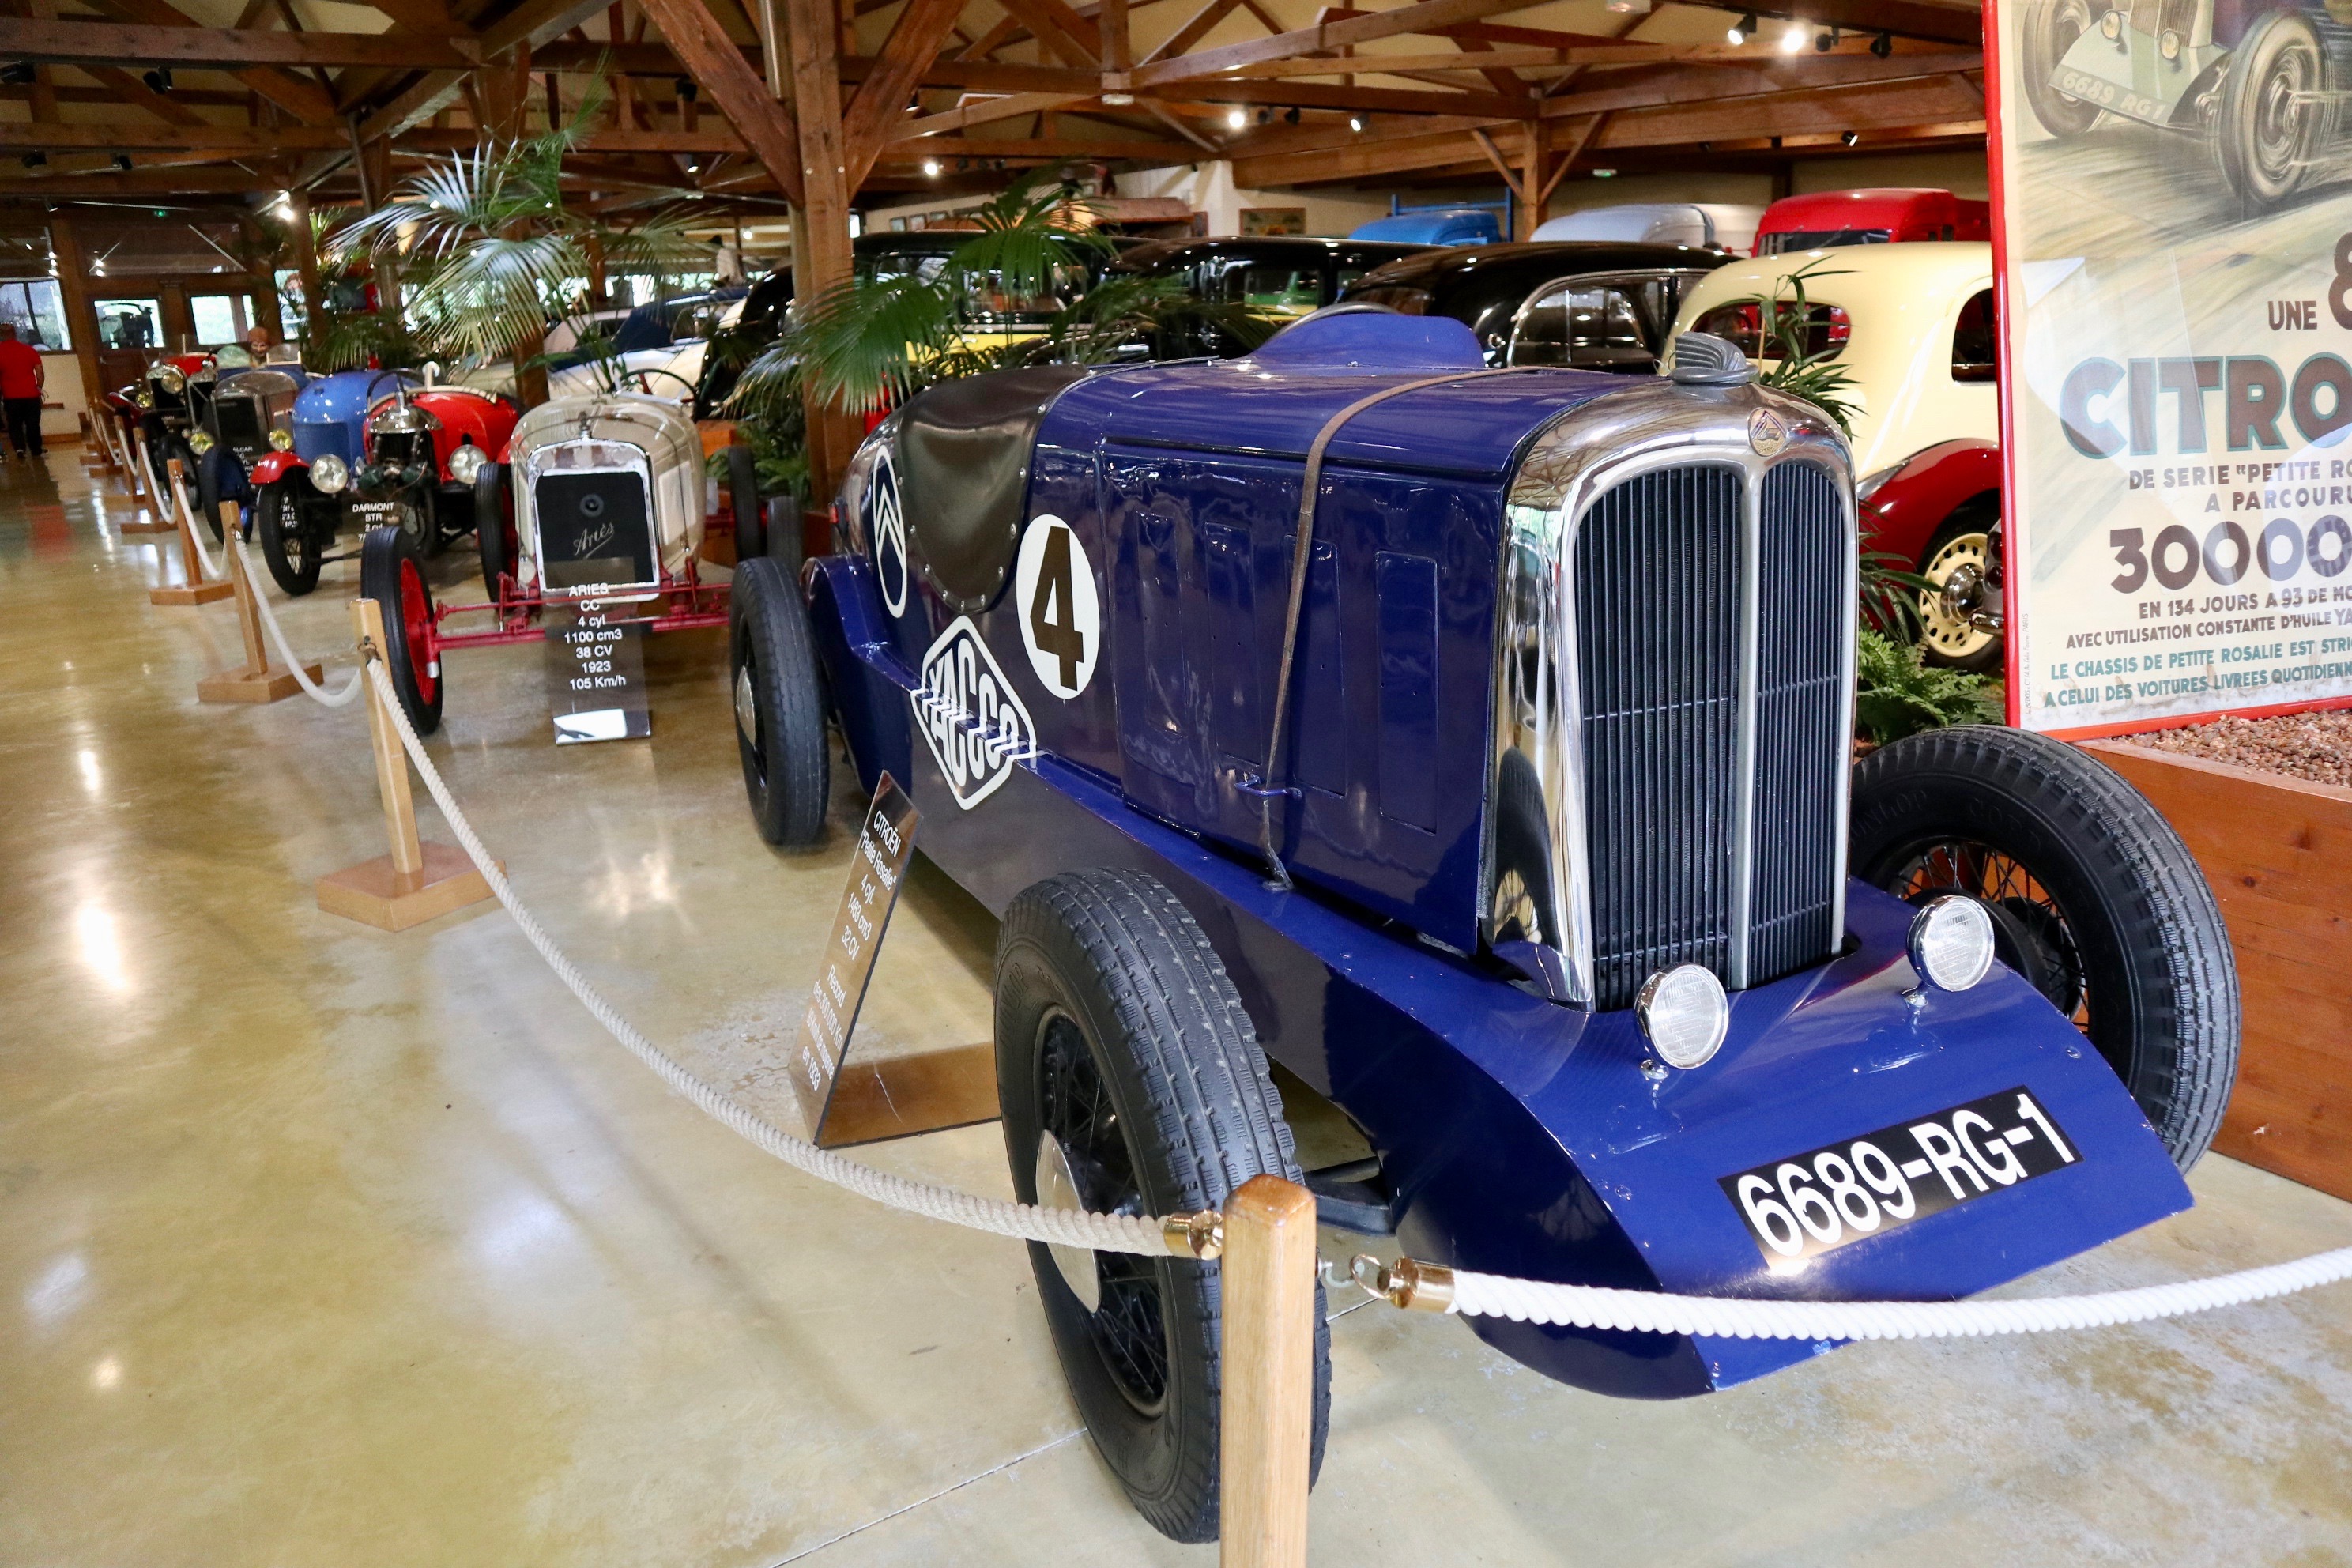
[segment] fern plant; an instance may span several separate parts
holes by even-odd
[[[1919,731],[1956,724],[2000,722],[2004,715],[1988,682],[1980,675],[1925,664],[1917,646],[1894,641],[1865,628],[1859,633],[1856,672],[1858,731],[1866,739],[1883,745]]]

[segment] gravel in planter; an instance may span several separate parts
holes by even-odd
[[[2120,737],[2136,745],[2352,788],[2352,711],[2328,710],[2250,720],[2230,717],[2191,727]]]

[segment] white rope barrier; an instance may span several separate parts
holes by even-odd
[[[263,575],[256,570],[249,546],[241,539],[232,539],[227,547],[237,550],[257,612],[287,669],[292,673],[303,691],[320,704],[331,709],[346,705],[358,698],[364,675],[362,669],[352,669],[349,679],[339,689],[330,690],[314,682],[306,672],[304,663],[292,649],[263,589]]]
[[[1717,1299],[1549,1283],[1465,1271],[1454,1271],[1452,1312],[1549,1324],[1733,1338],[1827,1341],[1975,1337],[2078,1330],[2180,1316],[2294,1293],[2352,1277],[2352,1247],[2288,1262],[2208,1279],[2095,1294],[2022,1300],[1930,1302],[1868,1301],[1826,1302]]]
[[[407,719],[381,659],[370,659],[362,668],[394,723],[406,752],[468,857],[524,934],[564,984],[620,1044],[697,1107],[772,1155],[812,1175],[898,1210],[1008,1237],[1112,1252],[1165,1256],[1171,1247],[1160,1219],[1012,1204],[910,1181],[850,1161],[782,1131],[702,1082],[637,1031],[593,986],[524,906],[468,823]]]

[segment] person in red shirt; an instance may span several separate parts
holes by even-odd
[[[0,405],[5,405],[7,436],[16,458],[29,461],[45,457],[40,427],[46,372],[38,351],[19,340],[14,323],[0,322]]]

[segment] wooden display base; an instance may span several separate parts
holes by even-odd
[[[301,689],[295,674],[281,666],[257,668],[249,665],[200,679],[196,689],[200,702],[266,704],[295,696]],[[322,669],[319,664],[307,665],[304,672],[315,685],[321,679]]]
[[[494,897],[486,880],[461,849],[436,842],[421,843],[422,868],[416,871],[401,872],[388,854],[319,879],[316,890],[320,910],[391,931],[400,931]]]
[[[167,606],[189,606],[205,605],[233,596],[234,589],[230,584],[224,582],[203,582],[191,584],[176,584],[151,589],[151,605]]]
[[[138,516],[117,525],[117,532],[123,535],[149,535],[172,532],[173,525],[154,521],[151,513],[142,507]]]
[[[841,1068],[815,1139],[822,1147],[837,1148],[992,1121],[999,1115],[993,1045],[977,1044],[864,1063],[849,1062]]]

